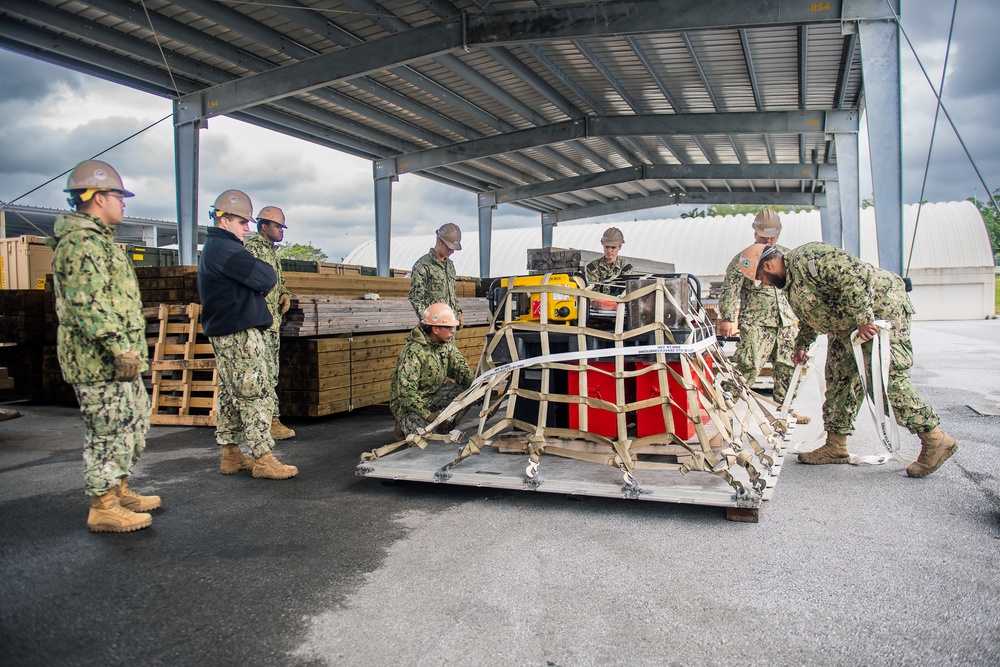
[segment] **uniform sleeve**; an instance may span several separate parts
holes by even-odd
[[[238,282],[259,293],[266,294],[273,288],[277,281],[277,277],[273,268],[265,262],[256,258],[250,252],[244,251],[235,253],[227,259],[223,268],[223,273],[226,277]]]
[[[597,260],[593,260],[585,266],[585,273],[588,284],[589,285],[600,281],[600,277],[597,270]]]
[[[456,346],[452,345],[449,351],[449,369],[448,376],[461,386],[465,388],[469,387],[474,377],[473,372],[460,351]]]
[[[411,284],[409,294],[409,299],[416,313],[418,319],[422,317],[424,312],[429,304],[426,297],[427,269],[419,261],[414,266],[411,275]]]
[[[115,306],[114,289],[106,262],[101,260],[105,252],[101,245],[82,235],[72,235],[77,238],[65,239],[57,248],[60,287],[63,317],[71,319],[75,326],[89,338],[97,341],[116,356],[130,349],[127,323]]]
[[[726,321],[735,321],[737,309],[740,302],[740,294],[743,283],[746,279],[739,268],[739,256],[735,256],[727,268],[720,296],[719,306],[720,318]]]
[[[397,375],[398,391],[398,403],[402,414],[413,414],[424,418],[430,413],[428,401],[421,394],[419,387],[422,368],[418,357],[410,355],[401,360]]]
[[[798,332],[795,341],[794,349],[801,349],[808,350],[808,349],[816,339],[818,335],[816,331],[802,320],[799,320],[798,327]]]

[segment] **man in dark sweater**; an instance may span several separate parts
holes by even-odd
[[[276,285],[277,275],[267,263],[257,259],[244,248],[242,241],[253,221],[252,202],[246,194],[237,190],[227,190],[218,197],[211,212],[214,226],[209,228],[199,263],[198,287],[202,305],[202,325],[213,346],[217,363],[219,386],[216,439],[224,449],[220,468],[223,474],[232,474],[242,470],[251,470],[254,478],[287,479],[297,474],[297,467],[282,464],[273,454],[274,440],[270,434],[271,418],[276,400],[274,388],[268,380],[268,357],[262,332],[271,326],[272,318],[264,297]],[[240,442],[245,442],[252,458],[245,457],[240,448]]]

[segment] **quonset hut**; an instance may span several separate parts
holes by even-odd
[[[995,315],[995,284],[993,254],[983,218],[974,204],[963,201],[927,204],[920,209],[918,239],[913,243],[918,211],[917,205],[906,205],[904,224],[904,265],[915,286],[911,296],[917,311],[915,320],[981,319]],[[673,263],[677,271],[697,275],[706,290],[711,281],[720,281],[730,260],[753,240],[751,226],[754,215],[746,215],[566,224],[554,228],[553,246],[601,252],[600,235],[611,224],[623,230],[626,242],[621,255]],[[491,273],[495,276],[519,275],[525,272],[527,249],[542,247],[537,227],[492,231]],[[779,242],[787,248],[822,239],[820,213],[815,211],[779,214],[784,227]],[[434,234],[394,237],[390,266],[405,271],[434,244]],[[471,231],[463,233],[463,250],[452,255],[458,275],[479,276],[478,233]],[[878,265],[874,207],[861,211],[861,258]],[[374,239],[358,246],[343,260],[347,263],[371,266],[376,261]]]

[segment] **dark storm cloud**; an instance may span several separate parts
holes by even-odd
[[[3,74],[3,102],[5,106],[12,103],[36,103],[44,100],[62,87],[73,88],[82,87],[87,77],[71,70],[53,65],[0,48],[0,70]]]
[[[994,34],[1000,19],[1000,5],[992,0],[966,0],[958,3],[942,99],[955,128],[951,125],[943,112],[939,116],[924,198],[932,202],[963,199],[977,192],[982,195],[984,189],[971,163],[973,159],[989,188],[1000,188],[1000,130],[995,122],[995,111],[1000,103],[1000,78],[995,73],[1000,57],[1000,42]],[[933,0],[911,0],[903,5],[903,25],[927,73],[921,72],[908,43],[902,42],[904,114],[904,166],[905,202],[918,200],[924,174],[936,103],[931,89],[941,87],[941,70],[948,47],[948,33],[953,3]],[[958,130],[971,156],[967,156],[955,135]]]

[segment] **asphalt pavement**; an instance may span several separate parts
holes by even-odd
[[[914,323],[915,362],[912,378],[961,445],[958,454],[927,479],[909,479],[898,462],[880,466],[809,466],[788,462],[758,524],[728,522],[720,508],[379,480],[354,476],[359,454],[392,441],[392,417],[380,408],[320,419],[286,420],[299,434],[275,449],[280,460],[298,466],[301,474],[289,481],[254,480],[248,473],[221,476],[212,428],[155,428],[129,486],[164,497],[150,528],[131,534],[91,534],[85,527],[88,502],[82,491],[82,424],[74,407],[13,404],[24,416],[0,423],[0,666],[19,665],[860,665],[998,665],[1000,640],[1000,321]],[[818,383],[807,377],[796,406],[815,421],[794,431],[796,442],[822,436]],[[873,453],[873,425],[863,411],[848,447]],[[917,438],[903,432],[908,448],[917,451]]]

